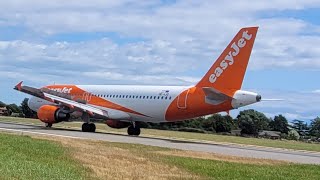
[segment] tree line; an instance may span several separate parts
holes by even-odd
[[[13,103],[11,104],[5,104],[4,102],[0,101],[0,107],[6,107],[8,111],[9,116],[23,117],[30,118],[35,118],[37,117],[37,113],[32,110],[28,107],[28,98],[25,98],[21,103],[18,107],[18,105]]]
[[[305,122],[301,120],[294,120],[289,124],[288,120],[282,114],[278,115],[273,118],[268,118],[261,112],[252,109],[240,111],[240,112],[236,118],[232,118],[231,116],[227,115],[215,114],[208,116],[196,118],[184,121],[163,123],[139,123],[143,128],[147,128],[167,130],[194,132],[203,133],[215,133],[230,134],[234,130],[238,130],[241,135],[245,135],[257,137],[259,133],[264,130],[280,132],[282,138],[293,139],[297,140],[300,139],[311,139],[320,140],[320,118],[318,117],[312,120],[309,125]],[[19,106],[15,104],[6,104],[0,101],[0,107],[6,107],[11,115],[30,118],[37,118],[36,112],[32,111],[28,106],[28,98],[25,98]]]
[[[293,120],[290,124],[284,115],[278,115],[273,118],[268,118],[261,112],[251,109],[248,110],[244,110],[239,113],[237,117],[233,119],[232,117],[228,115],[214,114],[209,116],[196,118],[194,119],[179,122],[159,123],[161,124],[149,123],[143,123],[146,128],[160,129],[167,130],[184,131],[204,133],[211,133],[230,134],[234,130],[238,130],[242,136],[247,136],[258,137],[260,131],[275,131],[281,133],[279,138],[284,138],[292,140],[309,140],[320,141],[320,118],[318,117],[312,120],[311,121],[310,125],[301,120]]]

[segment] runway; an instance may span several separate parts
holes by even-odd
[[[268,148],[240,145],[218,144],[210,144],[175,140],[171,140],[153,137],[154,138],[144,137],[135,137],[124,135],[115,134],[109,133],[88,133],[75,130],[70,130],[55,128],[50,129],[37,126],[16,124],[12,123],[6,123],[0,122],[0,131],[11,131],[26,134],[30,133],[57,136],[63,136],[75,138],[79,138],[99,140],[111,142],[132,143],[139,144],[162,147],[178,149],[183,150],[188,150],[221,154],[225,155],[229,155],[243,157],[258,158],[267,159],[280,160],[298,163],[309,164],[320,164],[320,153],[304,152],[300,151],[288,150],[283,150],[275,148]]]

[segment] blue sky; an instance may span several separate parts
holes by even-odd
[[[0,13],[0,100],[9,103],[20,103],[25,95],[12,90],[13,86],[23,79],[26,84],[39,87],[51,83],[86,84],[146,84],[169,85],[190,85],[196,83],[205,73],[228,43],[242,26],[260,26],[242,89],[256,91],[266,98],[281,98],[286,100],[281,102],[264,102],[240,109],[254,108],[265,113],[271,117],[280,113],[285,115],[290,119],[297,118],[307,120],[314,118],[320,114],[320,86],[318,82],[320,75],[320,12],[320,2],[311,0],[307,1],[300,1],[278,0],[253,2],[248,0],[228,1],[152,0],[131,1],[127,0],[110,1],[94,0],[90,1],[78,0],[63,1],[59,0],[46,1],[38,0],[13,0],[9,2],[0,2],[2,9]],[[234,110],[231,115],[235,116],[239,110]]]

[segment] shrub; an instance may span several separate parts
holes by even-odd
[[[300,138],[300,137],[299,133],[295,130],[294,131],[293,129],[288,132],[288,137],[286,137],[290,140],[299,140]]]

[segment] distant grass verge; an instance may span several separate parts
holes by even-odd
[[[56,143],[45,140],[34,139],[30,137],[26,136],[20,136],[16,135],[4,134],[0,133],[0,179],[86,179],[88,170],[82,166],[77,162],[70,157],[67,149],[60,145]]]
[[[172,138],[181,138],[186,139],[201,140],[217,142],[226,143],[233,143],[247,145],[252,145],[270,147],[290,149],[297,150],[303,150],[320,152],[320,144],[315,144],[296,141],[282,140],[273,140],[267,139],[249,138],[223,135],[211,134],[207,134],[187,132],[170,131],[166,130],[147,129],[143,129],[140,136],[158,136]],[[44,123],[36,119],[19,118],[7,117],[0,117],[0,121],[5,121],[10,122],[30,124],[40,125]],[[100,123],[96,123],[97,130],[101,132],[114,132],[124,134],[126,134],[126,129],[113,129],[104,124]],[[73,128],[80,129],[82,123],[76,122],[66,122],[62,123],[54,124],[54,127],[69,128]]]

